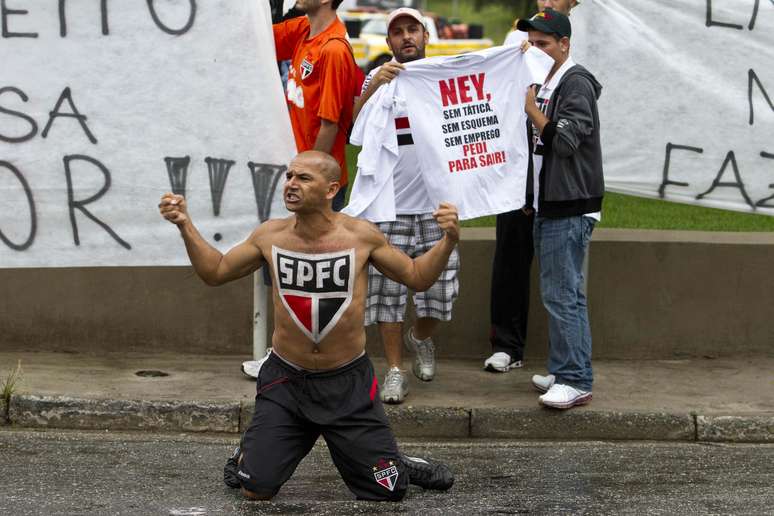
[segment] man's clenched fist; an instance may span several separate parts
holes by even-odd
[[[440,227],[446,234],[449,239],[456,243],[459,239],[460,232],[460,228],[457,208],[451,203],[442,202],[432,215],[438,223]]]
[[[184,224],[190,220],[187,212],[187,208],[184,196],[170,193],[167,193],[163,195],[159,204],[159,210],[162,216],[167,220],[179,226]]]

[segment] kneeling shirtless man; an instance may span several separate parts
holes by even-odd
[[[277,493],[321,434],[326,441],[334,462],[346,484],[358,499],[399,501],[404,497],[409,481],[427,488],[449,489],[454,479],[445,465],[400,455],[378,395],[378,383],[370,360],[365,354],[364,309],[368,283],[367,268],[370,262],[385,275],[419,292],[430,287],[442,272],[460,236],[456,207],[444,203],[433,213],[444,233],[443,238],[428,252],[414,260],[390,245],[380,229],[368,222],[332,211],[331,202],[339,189],[340,167],[332,157],[319,151],[302,152],[290,163],[283,192],[285,205],[292,214],[288,218],[269,220],[255,229],[248,239],[223,255],[204,240],[191,221],[182,195],[165,194],[159,204],[161,215],[179,228],[194,270],[209,285],[218,285],[249,275],[266,263],[273,277],[274,329],[271,352],[258,374],[255,413],[238,450],[226,466],[225,483],[240,488],[246,497],[267,500]]]

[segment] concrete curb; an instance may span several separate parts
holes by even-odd
[[[690,441],[695,439],[695,424],[693,416],[663,413],[605,412],[583,410],[563,411],[538,408],[534,409],[473,409],[471,419],[471,437],[492,438],[527,439],[618,440],[669,440]]]
[[[696,416],[697,430],[697,440],[702,441],[714,442],[765,443],[774,443],[774,416]]]
[[[430,407],[416,407],[408,405],[401,406],[387,406],[385,411],[389,419],[395,435],[399,437],[424,438],[434,438],[438,437],[451,438],[466,438],[471,436],[470,432],[471,410],[462,408]]]
[[[238,402],[228,403],[162,401],[77,399],[78,398],[23,395],[12,397],[9,409],[9,419],[11,424],[24,427],[33,427],[85,429],[139,430],[202,432],[238,432],[238,426],[240,407]]]
[[[545,408],[519,409],[444,407],[421,407],[402,405],[384,407],[396,435],[400,438],[477,438],[564,440],[643,440],[754,443],[774,443],[774,415],[704,415],[607,411],[595,411],[584,408],[567,411],[550,410]],[[96,430],[101,429],[239,433],[245,431],[253,415],[255,402],[211,402],[85,399],[29,395],[14,395],[7,409],[7,418],[0,418],[0,425],[9,423],[19,427]],[[6,412],[0,401],[0,416]]]

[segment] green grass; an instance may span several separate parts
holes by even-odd
[[[477,11],[472,0],[459,0],[456,12],[453,1],[447,0],[427,0],[425,10],[450,19],[456,19],[469,24],[480,24],[484,26],[484,37],[491,39],[495,45],[500,45],[511,28],[514,20],[519,16],[523,16],[522,2],[515,2],[509,6],[494,2],[483,5]],[[527,3],[533,8],[535,3],[531,0]]]
[[[21,361],[19,360],[16,367],[8,372],[4,378],[0,378],[0,399],[4,400],[8,403],[11,397],[17,390],[21,379]]]
[[[770,216],[741,213],[717,209],[700,207],[652,199],[648,199],[608,192],[605,196],[602,221],[599,227],[612,228],[679,230],[747,232],[765,232],[774,231],[774,217]],[[354,180],[358,147],[348,145],[347,158],[350,176],[350,184]],[[463,222],[463,227],[491,227],[495,225],[495,217],[491,216]]]
[[[603,208],[603,216],[600,227],[617,228],[686,230],[745,232],[765,232],[774,231],[774,217],[701,207],[607,192],[605,197]]]

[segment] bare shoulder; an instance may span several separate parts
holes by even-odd
[[[250,240],[256,242],[263,240],[269,239],[287,230],[290,225],[291,216],[286,218],[278,219],[270,219],[257,226],[250,236]]]
[[[366,243],[376,246],[380,245],[385,239],[384,235],[378,227],[373,223],[366,220],[352,217],[344,214],[340,214],[343,227],[354,234],[358,239]]]

